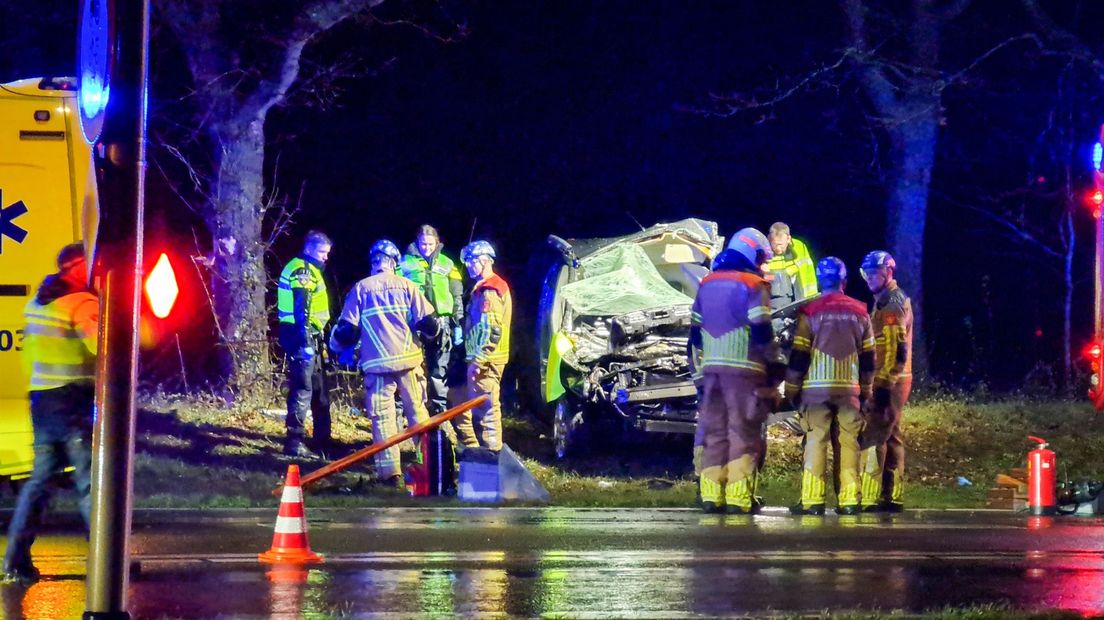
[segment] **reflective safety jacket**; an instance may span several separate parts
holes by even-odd
[[[450,316],[456,321],[461,321],[463,317],[463,290],[462,277],[458,268],[450,258],[443,254],[440,247],[427,261],[417,250],[416,245],[411,244],[398,267],[398,274],[415,283],[433,305],[437,315],[445,317]]]
[[[874,365],[874,338],[870,319],[864,304],[839,292],[833,292],[813,301],[801,309],[786,377],[785,391],[787,398],[792,400],[800,393],[804,402],[821,402],[835,396],[867,397],[871,396]]]
[[[309,336],[321,334],[330,319],[330,307],[329,296],[322,270],[323,265],[305,256],[293,258],[285,267],[279,278],[277,294],[277,312],[281,330],[282,345],[287,349],[294,349],[305,346],[309,346],[310,340]]]
[[[95,363],[99,317],[99,300],[92,292],[83,290],[66,294],[44,303],[41,293],[26,305],[24,314],[26,322],[22,360],[26,374],[30,378],[29,392],[59,388],[70,384],[90,384],[95,382]]]
[[[510,288],[502,277],[496,274],[489,278],[478,282],[472,292],[465,321],[465,358],[467,362],[482,366],[488,364],[503,365],[508,362],[510,351],[510,335],[512,316],[512,300]]]
[[[818,293],[814,263],[806,244],[795,238],[791,238],[791,244],[785,253],[775,256],[763,266],[771,286],[771,308],[775,310],[814,295]]]
[[[409,370],[421,364],[423,359],[422,351],[414,336],[414,329],[426,318],[434,314],[431,304],[412,282],[394,274],[382,273],[360,280],[347,296],[338,320],[359,327],[360,345],[359,367],[365,373],[383,373]]]
[[[875,369],[874,387],[891,387],[903,378],[911,377],[913,317],[910,300],[893,279],[875,301],[872,323],[875,339]]]
[[[702,356],[701,372],[711,372],[766,375],[765,347],[770,339],[769,285],[762,277],[748,272],[731,270],[717,270],[703,279],[692,307],[691,324],[700,328]],[[764,342],[753,342],[752,327],[759,325],[766,335]]]

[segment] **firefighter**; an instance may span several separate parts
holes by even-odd
[[[327,366],[323,359],[326,352],[324,334],[331,317],[329,296],[323,271],[332,247],[332,240],[322,232],[312,230],[307,233],[301,255],[288,262],[281,273],[277,289],[278,337],[287,359],[288,393],[284,454],[302,458],[318,458],[317,454],[305,445],[304,423],[308,410],[312,413],[314,424],[314,444],[316,450],[327,450],[331,444],[331,422],[329,396],[331,384]]]
[[[477,240],[464,247],[461,259],[474,283],[465,317],[465,331],[466,391],[469,399],[484,395],[489,396],[489,402],[459,416],[456,428],[459,440],[464,447],[482,447],[497,451],[501,449],[503,444],[501,415],[500,388],[503,373],[509,357],[512,300],[510,288],[504,279],[494,271],[496,253],[489,241]]]
[[[844,294],[847,274],[845,264],[837,257],[826,257],[816,264],[817,283],[823,296],[801,308],[785,383],[785,399],[792,403],[800,402],[800,412],[805,438],[801,501],[790,510],[794,514],[823,515],[825,511],[827,449],[830,441],[834,444],[834,460],[838,466],[837,513],[841,515],[859,514],[859,434],[862,424],[861,407],[870,397],[874,366],[874,340],[870,319],[864,304]],[[837,430],[837,441],[832,441],[833,425]]]
[[[428,224],[419,227],[415,242],[410,245],[399,266],[400,275],[414,282],[432,304],[441,324],[441,329],[437,338],[423,343],[428,385],[429,410],[433,415],[448,409],[446,376],[452,348],[461,346],[463,340],[463,286],[461,272],[451,259],[444,254],[438,231]]]
[[[910,300],[895,280],[895,259],[886,251],[871,251],[862,261],[861,268],[863,277],[875,298],[872,323],[875,340],[875,367],[873,401],[867,408],[865,424],[861,442],[862,454],[862,511],[867,512],[899,512],[903,510],[903,480],[905,451],[900,425],[911,387],[913,317]]]
[[[370,251],[371,275],[357,283],[347,296],[330,339],[330,347],[336,354],[352,347],[360,340],[359,368],[364,374],[366,409],[372,424],[373,443],[381,443],[397,433],[395,405],[396,392],[402,402],[408,425],[412,426],[428,419],[424,388],[423,355],[415,337],[415,331],[424,339],[437,338],[439,327],[432,305],[414,283],[397,275],[396,270],[401,254],[393,242],[383,239],[374,244]],[[392,447],[377,454],[375,462],[378,476],[385,485],[403,487],[398,447]]]
[[[764,269],[771,284],[771,309],[773,311],[818,294],[813,260],[805,243],[791,236],[789,226],[782,222],[776,222],[769,228],[769,236],[773,257],[766,264]],[[775,331],[779,331],[782,327],[781,320],[776,318]]]
[[[39,575],[31,560],[30,549],[52,494],[50,479],[68,464],[74,468],[74,479],[81,514],[87,528],[90,514],[90,490],[91,442],[94,407],[95,366],[99,317],[99,300],[87,285],[87,266],[83,244],[77,243],[63,247],[57,258],[58,272],[47,277],[25,309],[23,364],[30,379],[29,396],[34,436],[34,456],[33,471],[20,492],[8,532],[8,544],[2,566],[4,581],[26,584],[37,580]]]
[[[761,432],[771,401],[777,399],[777,391],[768,383],[766,350],[772,339],[769,302],[769,285],[762,276],[761,265],[772,257],[769,242],[761,232],[751,227],[737,232],[715,263],[713,272],[702,281],[692,308],[690,341],[694,351],[690,362],[695,363],[700,350],[702,387],[699,423],[701,428],[700,493],[703,510],[707,512],[751,513],[755,505],[757,462],[762,450]]]

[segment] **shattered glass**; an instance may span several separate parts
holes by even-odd
[[[643,249],[634,242],[619,242],[605,251],[581,259],[583,278],[562,287],[561,294],[566,302],[578,316],[615,316],[646,309],[683,304],[688,305],[693,303],[692,299],[674,288],[664,279]]]

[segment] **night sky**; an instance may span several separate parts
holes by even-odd
[[[289,201],[303,198],[292,236],[279,242],[269,265],[273,271],[296,252],[300,233],[317,226],[336,238],[331,271],[341,289],[367,274],[367,248],[383,235],[406,247],[418,223],[435,223],[454,256],[472,232],[499,245],[500,269],[515,286],[517,343],[529,336],[541,276],[552,258],[543,241],[549,233],[570,237],[618,235],[660,221],[697,217],[718,221],[723,232],[785,220],[820,255],[837,254],[854,272],[849,293],[870,299],[856,271],[860,257],[884,243],[883,137],[865,119],[868,108],[856,83],[845,76],[797,94],[769,110],[713,119],[690,111],[708,106],[711,91],[769,92],[774,83],[790,84],[810,68],[835,61],[844,42],[844,22],[834,2],[553,2],[449,2],[447,14],[470,30],[460,39],[444,43],[407,26],[342,26],[307,51],[312,67],[345,55],[360,59],[365,76],[341,81],[342,95],[329,107],[297,105],[274,111],[268,120],[270,178]],[[983,206],[988,198],[1027,187],[1043,198],[1024,198],[1026,220],[1045,222],[1060,208],[1053,195],[1065,161],[1048,161],[1036,144],[1062,87],[1064,116],[1081,139],[1071,167],[1078,189],[1089,188],[1087,153],[1100,120],[1101,84],[1022,44],[996,54],[947,93],[930,206],[925,286],[933,372],[950,386],[1016,389],[1036,363],[1059,365],[1061,314],[1058,263],[1013,241],[964,205]],[[17,0],[0,9],[0,33],[11,52],[0,57],[0,81],[48,73],[71,74],[76,22],[60,18],[68,2]],[[1016,3],[977,0],[947,32],[942,59],[950,70],[964,65],[994,44],[1029,28]],[[1089,338],[1091,310],[1091,219],[1079,216],[1074,349]],[[155,40],[151,127],[158,130],[159,94],[175,91],[181,79],[171,59],[158,60],[172,42]],[[157,175],[150,175],[151,223],[192,226]],[[1100,23],[1100,15],[1084,14],[1079,23]],[[192,231],[176,233],[190,244]]]

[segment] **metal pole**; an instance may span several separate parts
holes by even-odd
[[[1094,205],[1095,233],[1094,306],[1094,342],[1099,343],[1104,336],[1104,217],[1101,213],[1104,205]],[[1104,174],[1094,166],[1093,177],[1097,191],[1104,192]],[[1104,144],[1104,125],[1101,126],[1099,137],[1100,144]]]
[[[97,252],[103,278],[96,398],[97,416],[93,439],[91,536],[88,563],[86,619],[130,619],[127,606],[134,440],[136,410],[134,387],[137,379],[138,325],[142,268],[143,199],[145,164],[146,95],[149,9],[148,0],[113,0],[117,37],[110,83],[111,90],[101,143],[104,155],[98,162],[102,170],[100,231]]]

